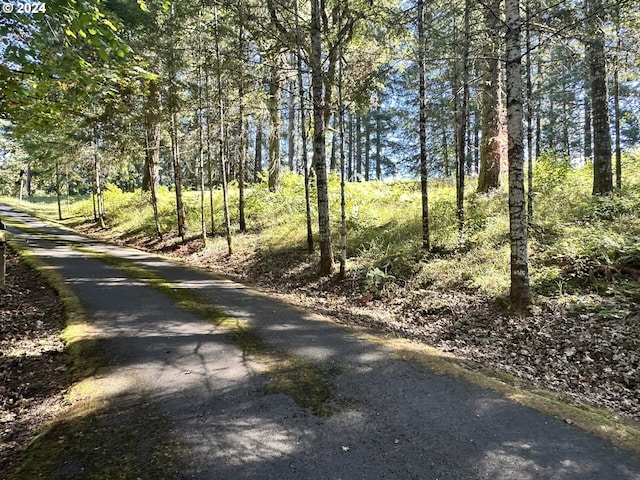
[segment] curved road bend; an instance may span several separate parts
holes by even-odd
[[[581,480],[640,480],[640,459],[570,425],[507,400],[494,393],[448,377],[435,375],[417,365],[398,359],[383,347],[357,338],[342,328],[257,294],[234,283],[176,265],[140,251],[103,244],[48,225],[0,205],[0,219],[16,219],[49,234],[45,238],[10,227],[16,241],[26,242],[35,255],[62,274],[84,305],[104,347],[108,375],[120,386],[110,404],[114,412],[123,407],[118,399],[128,399],[127,409],[145,408],[168,420],[183,452],[180,471],[167,474],[167,479],[323,479],[532,480],[536,479]],[[217,305],[230,315],[249,322],[272,347],[306,357],[320,367],[336,372],[331,381],[335,399],[349,399],[347,406],[331,416],[316,416],[284,394],[257,394],[268,380],[251,368],[241,349],[213,326],[178,308],[160,292],[106,264],[70,248],[71,243],[82,244],[139,265]],[[67,460],[59,478],[68,478],[91,467],[92,456]]]

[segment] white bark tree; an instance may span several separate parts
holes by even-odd
[[[521,22],[519,0],[506,0],[505,8],[507,29],[505,38],[506,56],[506,79],[508,146],[509,172],[509,208],[511,253],[510,298],[513,306],[520,309],[525,307],[530,303],[531,297],[528,266],[527,220],[525,199],[524,176],[524,145],[522,79]]]

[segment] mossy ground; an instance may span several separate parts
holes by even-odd
[[[84,381],[72,391],[71,395],[83,395],[72,408],[45,429],[31,444],[18,468],[9,476],[8,480],[32,480],[37,478],[79,480],[156,480],[162,478],[171,478],[180,471],[181,448],[179,442],[172,436],[170,419],[159,416],[153,406],[140,397],[104,397],[100,380],[90,379]]]

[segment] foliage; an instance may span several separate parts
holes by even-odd
[[[411,181],[349,183],[346,198],[347,203],[348,255],[351,268],[362,275],[362,288],[384,294],[404,294],[426,288],[447,290],[459,289],[495,297],[506,293],[509,283],[509,228],[505,194],[500,191],[479,195],[471,182],[467,191],[467,226],[464,242],[460,243],[455,218],[455,192],[452,182],[443,180],[431,183],[431,208],[434,236],[434,250],[426,255],[420,248],[420,200],[419,183]],[[532,280],[534,291],[549,295],[566,294],[570,288],[599,288],[623,274],[626,268],[640,269],[640,163],[640,151],[630,151],[624,157],[626,177],[625,188],[612,198],[591,196],[589,178],[592,170],[588,167],[572,168],[546,160],[538,168],[541,183],[548,187],[544,194],[538,192],[535,222],[531,229]],[[304,247],[306,237],[304,215],[304,185],[300,175],[288,172],[282,176],[281,189],[276,192],[269,191],[266,177],[246,191],[247,220],[250,235],[244,237],[245,246],[268,256]],[[132,239],[154,236],[153,218],[148,195],[140,191],[125,192],[109,184],[105,190],[106,217],[114,236]],[[159,208],[165,231],[175,230],[174,193],[163,186],[159,193]],[[188,231],[195,235],[199,228],[199,191],[186,192]],[[93,218],[92,198],[82,200],[72,199],[67,215],[72,222]],[[333,231],[338,232],[339,177],[331,175],[330,179]],[[222,212],[222,193],[214,190],[214,216],[221,232]],[[236,212],[237,196],[234,192],[230,197],[232,212]],[[54,205],[49,203],[50,216],[55,216]],[[36,206],[43,212],[43,203],[24,204]],[[558,171],[562,181],[552,178]]]

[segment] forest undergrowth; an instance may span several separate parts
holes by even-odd
[[[530,228],[530,270],[534,301],[527,315],[512,313],[508,304],[509,272],[509,231],[506,193],[503,188],[488,194],[476,194],[471,180],[466,193],[465,228],[460,236],[455,213],[455,188],[452,180],[433,180],[430,184],[430,222],[433,249],[429,252],[421,250],[420,185],[414,181],[352,183],[347,185],[347,277],[317,277],[318,253],[307,254],[303,182],[297,174],[284,174],[279,192],[269,192],[266,182],[251,185],[247,193],[247,233],[233,232],[233,254],[229,256],[223,230],[221,192],[214,191],[214,232],[209,231],[206,246],[199,237],[199,192],[187,192],[187,212],[190,238],[183,242],[175,234],[174,197],[168,189],[161,188],[160,211],[165,236],[158,240],[147,194],[139,191],[126,193],[111,184],[106,190],[105,201],[108,229],[100,229],[94,221],[92,199],[75,198],[63,205],[63,223],[94,236],[164,254],[224,274],[345,323],[381,331],[422,342],[472,362],[507,374],[527,385],[545,387],[576,403],[608,408],[619,421],[640,422],[640,151],[623,157],[623,188],[610,197],[591,196],[591,166],[574,168],[564,159],[545,157],[535,165],[534,218]],[[35,197],[26,202],[1,199],[40,216],[57,219],[55,198]],[[339,178],[331,177],[331,192],[334,246],[339,245]],[[237,224],[237,194],[231,193],[232,226]]]

